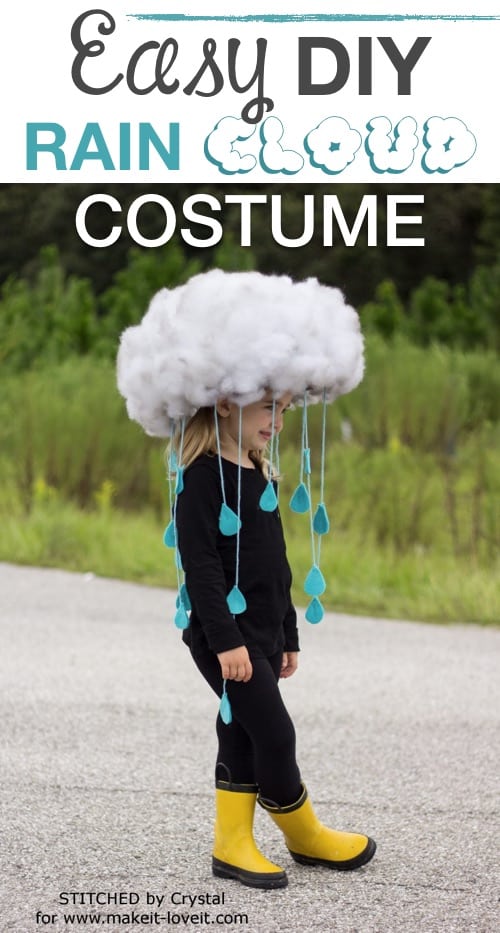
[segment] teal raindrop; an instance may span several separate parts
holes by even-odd
[[[226,600],[231,613],[235,615],[243,613],[247,607],[246,601],[243,595],[237,585],[235,585],[227,596]]]
[[[305,580],[304,589],[307,594],[311,596],[319,596],[326,590],[326,583],[323,575],[318,566],[314,563]]]
[[[319,599],[315,596],[308,605],[305,615],[307,621],[312,624],[317,624],[323,619],[324,613],[323,607]]]
[[[179,596],[180,600],[186,611],[190,611],[192,608],[187,588],[185,583],[183,583],[180,589]]]
[[[231,536],[237,534],[241,527],[241,521],[236,513],[225,503],[223,503],[219,515],[219,529],[222,534],[226,536]]]
[[[187,614],[186,609],[184,605],[180,604],[176,612],[174,619],[175,626],[180,629],[185,629],[189,627],[189,618]]]
[[[226,691],[226,683],[224,680],[224,688],[220,703],[219,710],[220,715],[222,720],[224,724],[229,725],[232,721],[232,714],[231,705],[228,697]]]
[[[176,452],[173,450],[171,450],[169,456],[169,468],[171,472],[175,472],[177,470],[178,466],[178,460]]]
[[[275,490],[271,481],[268,481],[266,488],[262,494],[259,501],[259,505],[262,510],[267,512],[271,512],[275,511],[278,505],[278,501]]]
[[[174,521],[171,521],[168,525],[165,531],[163,539],[165,546],[169,548],[176,548],[176,534]]]
[[[318,535],[324,535],[328,533],[330,526],[328,515],[324,503],[320,503],[317,507],[313,520],[313,530]]]
[[[310,510],[310,498],[305,484],[302,482],[297,487],[290,500],[290,508],[297,513],[304,513]]]

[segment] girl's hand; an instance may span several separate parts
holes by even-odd
[[[237,648],[217,654],[218,659],[221,666],[222,676],[224,679],[237,681],[246,683],[251,679],[253,671],[247,648],[242,646]]]
[[[293,673],[297,670],[298,664],[298,652],[284,652],[283,657],[280,676],[282,678],[287,678],[293,675]]]

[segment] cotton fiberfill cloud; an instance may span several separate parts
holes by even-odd
[[[348,305],[339,289],[323,285],[313,278],[294,283],[288,276],[267,275],[257,272],[226,272],[216,269],[193,277],[185,284],[172,289],[163,289],[154,296],[141,323],[125,330],[121,338],[117,361],[118,387],[125,399],[129,416],[141,424],[147,434],[164,437],[171,433],[173,422],[192,415],[199,407],[212,406],[222,396],[243,406],[256,401],[269,390],[278,395],[291,391],[296,401],[317,402],[325,395],[327,402],[356,388],[363,375],[363,342],[357,313]]]

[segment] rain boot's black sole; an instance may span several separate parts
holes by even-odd
[[[351,859],[342,861],[327,860],[303,855],[290,851],[291,856],[297,863],[305,865],[320,865],[332,869],[342,871],[348,871],[356,869],[368,863],[374,855],[376,850],[376,844],[374,840],[368,838],[367,846],[359,855]]]
[[[253,888],[270,889],[282,888],[286,887],[288,883],[288,879],[285,872],[265,873],[252,872],[229,864],[221,861],[214,857],[212,859],[212,871],[214,876],[222,878],[237,880],[242,884]]]

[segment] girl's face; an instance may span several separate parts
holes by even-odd
[[[271,394],[267,394],[262,399],[243,408],[241,418],[241,446],[243,455],[247,455],[250,450],[263,450],[271,439],[273,432],[273,400]],[[222,452],[232,459],[238,457],[239,418],[240,409],[237,405],[222,399],[217,406],[219,418],[221,446]],[[283,425],[283,415],[291,403],[292,393],[287,393],[274,401],[274,433],[279,434]]]

